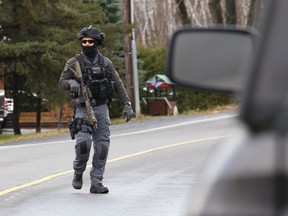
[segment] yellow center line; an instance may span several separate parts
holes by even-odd
[[[200,139],[194,140],[178,143],[164,146],[150,149],[142,151],[127,155],[112,159],[108,160],[107,163],[110,163],[129,158],[133,157],[152,152],[165,149],[168,148],[176,147],[177,146],[189,144],[202,141],[214,140],[224,138],[228,136],[219,136],[217,137],[204,138]],[[1,191],[0,192],[0,196],[22,189],[38,184],[42,183],[55,178],[61,176],[72,173],[75,171],[73,170],[69,170],[67,171],[66,171],[47,176],[43,178],[36,180],[32,182],[27,183],[20,185]],[[92,166],[93,165],[89,165],[88,168],[91,168]]]

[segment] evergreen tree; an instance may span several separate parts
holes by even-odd
[[[38,97],[47,99],[54,103],[66,103],[67,101],[63,100],[64,96],[58,89],[57,85],[60,74],[65,62],[79,50],[79,45],[74,38],[82,27],[92,24],[98,26],[102,26],[106,17],[97,3],[85,3],[81,0],[72,1],[64,0],[52,0],[48,1],[28,0],[23,1],[17,0],[13,1],[7,0],[0,1],[0,59],[6,74],[13,74],[12,79],[5,79],[5,83],[9,88],[13,90],[14,105],[13,120],[14,134],[21,134],[19,123],[20,106],[19,101],[19,92],[27,90],[31,92],[38,93]]]
[[[209,7],[212,19],[212,23],[223,24],[222,9],[221,4],[221,0],[209,0]]]
[[[117,23],[121,22],[122,19],[121,14],[121,10],[120,12],[121,5],[120,0],[93,0],[96,2],[102,7],[105,14],[107,18],[106,21],[108,23]]]

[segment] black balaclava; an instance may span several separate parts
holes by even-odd
[[[87,56],[95,55],[96,52],[97,54],[97,50],[96,45],[97,47],[96,42],[97,41],[95,41],[93,46],[84,46],[81,44],[82,49],[83,53]]]

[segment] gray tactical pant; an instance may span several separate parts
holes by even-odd
[[[76,134],[76,140],[75,151],[76,157],[74,161],[73,166],[76,174],[81,174],[85,171],[87,163],[89,158],[92,142],[93,140],[93,144],[94,152],[92,162],[92,168],[90,172],[91,185],[95,185],[102,182],[104,172],[108,154],[110,142],[110,123],[109,110],[106,104],[93,107],[98,123],[98,129],[93,132],[91,127],[85,124],[82,124],[82,130]],[[80,107],[76,109],[75,118],[83,118],[86,112],[86,107]],[[88,131],[92,131],[92,137],[88,132]]]

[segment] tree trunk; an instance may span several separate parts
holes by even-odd
[[[59,117],[57,126],[58,130],[60,130],[62,126],[62,122],[63,110],[63,105],[61,105],[59,113]]]
[[[38,94],[37,100],[37,104],[36,119],[36,133],[40,133],[41,131],[41,109],[42,97],[41,99],[40,94]]]
[[[223,24],[222,10],[221,5],[221,0],[210,0],[209,3],[209,7],[213,22],[219,24]]]
[[[21,135],[20,124],[19,126],[20,114],[20,108],[19,110],[20,105],[19,101],[19,97],[18,90],[19,92],[18,83],[18,76],[17,72],[14,72],[13,75],[13,81],[14,79],[12,90],[13,94],[12,92],[14,102],[13,117],[13,126],[14,134],[17,135]]]
[[[235,0],[226,0],[226,24],[237,24],[236,7]]]
[[[132,51],[132,47],[131,40],[132,42],[131,25],[132,22],[131,17],[131,2],[128,0],[124,0],[123,5],[124,5],[123,10],[123,22],[127,28],[128,31],[125,31],[124,36],[124,57],[125,61],[126,77],[126,81],[127,85],[126,88],[129,98],[130,98],[133,109],[135,110],[135,95],[134,93],[133,72]]]
[[[185,3],[185,1],[183,0],[176,0],[176,4],[178,8],[180,15],[180,17],[182,24],[190,24],[191,22],[191,20],[189,16],[188,17],[187,9]]]

